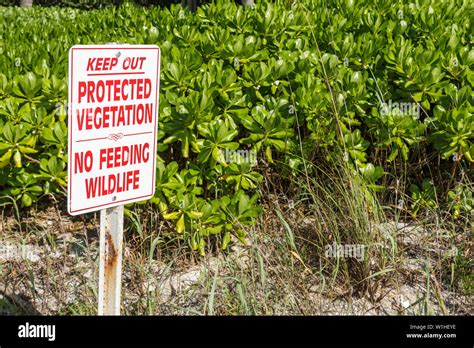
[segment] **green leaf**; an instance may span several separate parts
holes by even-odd
[[[0,157],[0,168],[3,168],[8,165],[12,156],[13,151],[8,151]]]
[[[21,202],[24,207],[28,207],[32,205],[33,201],[32,197],[27,193],[25,193],[22,195]]]
[[[184,214],[181,214],[181,215],[176,224],[176,230],[178,233],[182,233],[184,231],[185,227]]]
[[[265,150],[266,157],[268,162],[270,163],[274,163],[273,160],[272,156],[272,152],[270,146],[267,146]]]
[[[222,242],[222,247],[221,245],[222,250],[226,250],[231,240],[231,237],[230,232],[226,232],[223,237]]]
[[[22,167],[21,154],[17,149],[16,151],[14,151],[13,159],[14,161],[15,167],[20,168]]]

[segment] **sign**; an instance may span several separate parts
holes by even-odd
[[[155,188],[157,129],[158,123],[160,59],[160,49],[153,45],[76,45],[69,50],[69,123],[68,138],[69,144],[68,167],[68,211],[72,216],[148,199],[153,196]]]

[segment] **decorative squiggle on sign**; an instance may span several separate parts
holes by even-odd
[[[113,133],[108,136],[109,141],[110,140],[112,140],[116,141],[123,138],[124,135],[121,133],[113,134],[115,133]]]

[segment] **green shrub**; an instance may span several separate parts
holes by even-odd
[[[66,143],[67,51],[74,44],[99,44],[109,42],[158,44],[162,50],[162,61],[157,190],[152,202],[194,249],[203,253],[210,235],[220,236],[221,246],[226,247],[232,234],[243,241],[246,228],[253,224],[259,211],[257,189],[265,173],[275,173],[283,180],[305,168],[309,170],[319,148],[327,149],[334,156],[342,156],[354,166],[354,175],[360,175],[378,191],[389,189],[381,185],[398,162],[410,165],[421,151],[426,158],[425,166],[435,165],[437,156],[441,157],[442,176],[450,178],[451,171],[444,169],[453,159],[464,168],[474,161],[473,94],[472,4],[466,0],[437,1],[421,0],[416,4],[393,3],[387,0],[339,1],[258,2],[255,8],[245,8],[224,0],[204,5],[193,14],[179,6],[138,8],[130,4],[87,11],[68,8],[0,8],[0,188],[3,195],[13,197],[24,206],[29,206],[45,194],[62,194],[66,181],[67,148]],[[419,189],[420,173],[406,173],[412,184],[413,214],[424,206],[433,207],[434,197],[443,190],[433,190],[424,183]],[[457,214],[466,214],[467,203],[452,206]],[[249,154],[255,155],[258,163],[248,163],[243,159]],[[460,195],[455,191],[448,196],[453,200]]]

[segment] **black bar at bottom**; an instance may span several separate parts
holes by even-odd
[[[142,317],[131,316],[125,317],[47,317],[5,316],[0,318],[0,348],[15,346],[93,345],[129,345],[133,347],[148,344],[159,344],[159,346],[182,345],[195,347],[202,344],[223,346],[235,344],[239,346],[266,345],[279,345],[292,346],[305,344],[318,345],[393,345],[406,344],[416,346],[460,346],[473,347],[472,317],[447,316],[401,317],[350,316],[272,317],[160,317],[156,316]],[[52,340],[52,328],[44,325],[54,325],[54,340]],[[41,334],[48,337],[32,337]]]

